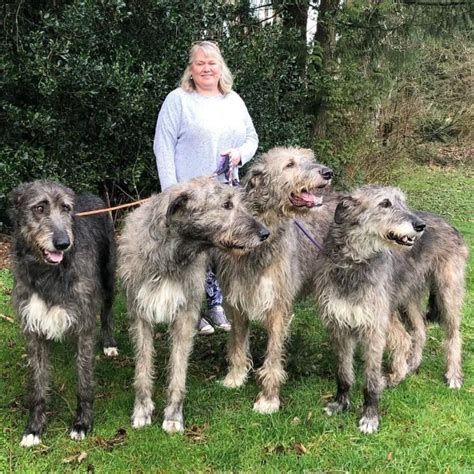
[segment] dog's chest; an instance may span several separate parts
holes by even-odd
[[[20,309],[20,316],[25,330],[39,334],[43,336],[47,339],[57,340],[61,340],[65,333],[70,329],[74,322],[74,317],[64,308],[58,305],[48,306],[44,300],[34,292],[30,299],[23,304]]]
[[[320,285],[318,298],[322,311],[321,316],[326,323],[331,325],[342,326],[353,329],[373,327],[380,324],[384,324],[388,316],[390,296],[388,292],[386,279],[385,275],[379,275],[378,278],[373,278],[367,274],[359,278],[353,274],[345,277],[329,278]]]

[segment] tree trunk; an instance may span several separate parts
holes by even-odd
[[[323,59],[321,69],[326,71],[334,65],[335,61],[336,30],[331,18],[337,10],[339,2],[338,0],[321,0],[318,16],[317,27],[314,37],[314,42],[318,44],[323,50]],[[319,102],[315,111],[315,115],[313,125],[312,135],[315,140],[320,140],[325,138],[329,116],[329,112],[325,104],[324,97]]]

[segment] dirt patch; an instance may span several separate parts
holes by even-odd
[[[10,268],[10,254],[11,240],[10,236],[9,236],[5,234],[0,234],[0,269],[6,268]]]

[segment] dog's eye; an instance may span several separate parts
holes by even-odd
[[[379,203],[379,205],[380,207],[387,208],[391,207],[392,205],[391,201],[388,199],[386,199]]]
[[[291,168],[295,166],[295,163],[292,159],[286,166],[286,168]]]
[[[41,214],[44,212],[44,207],[43,205],[39,205],[35,207],[35,209],[36,213]]]
[[[233,208],[233,204],[232,201],[229,200],[227,201],[223,204],[224,209],[225,209],[229,210]]]
[[[67,213],[71,212],[71,206],[67,205],[68,204],[63,204],[62,208],[64,212],[68,212]]]

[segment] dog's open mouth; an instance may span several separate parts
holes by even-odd
[[[50,264],[56,265],[60,263],[63,260],[64,256],[64,252],[62,251],[53,251],[43,250],[43,255],[46,262]]]
[[[307,189],[304,189],[297,193],[292,192],[289,197],[291,204],[296,207],[304,207],[309,208],[318,207],[322,205],[322,196],[317,196]]]
[[[409,247],[413,246],[415,242],[415,238],[406,235],[402,236],[397,235],[392,232],[391,232],[387,235],[387,239],[394,242],[399,245],[405,246],[409,246]]]

